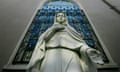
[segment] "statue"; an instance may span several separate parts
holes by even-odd
[[[68,23],[65,13],[57,13],[55,17],[54,23],[52,27],[50,28],[40,36],[40,37],[37,44],[30,62],[28,66],[29,68],[28,72],[97,72],[96,63],[98,64],[102,64],[104,63],[100,52],[97,50],[89,47],[82,38],[80,34],[75,31]]]

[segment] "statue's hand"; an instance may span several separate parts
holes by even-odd
[[[88,49],[87,52],[88,55],[93,62],[99,64],[104,64],[103,58],[101,54],[98,50],[94,49]]]
[[[65,27],[62,25],[61,25],[57,24],[59,25],[54,25],[53,30],[56,31],[63,30]]]

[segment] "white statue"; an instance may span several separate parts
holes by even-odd
[[[95,63],[99,64],[103,64],[104,63],[102,59],[100,52],[94,49],[89,47],[81,37],[80,34],[75,31],[68,23],[65,13],[57,13],[55,17],[54,23],[52,27],[47,30],[47,31],[43,33],[39,39],[39,40],[34,51],[33,55],[29,64],[29,68],[28,72],[97,72],[96,64]]]

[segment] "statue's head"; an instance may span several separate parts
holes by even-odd
[[[60,13],[56,13],[55,20],[55,24],[59,24],[63,25],[67,24],[67,21],[66,14],[62,12],[58,12]]]
[[[65,14],[63,13],[57,13],[56,16],[56,21],[60,23],[64,23],[65,21]]]

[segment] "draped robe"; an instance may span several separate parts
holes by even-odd
[[[29,68],[28,72],[97,72],[96,64],[94,63],[101,62],[102,62],[101,56],[100,56],[94,53],[94,55],[94,56],[92,56],[88,54],[87,50],[92,49],[94,48],[91,48],[87,45],[79,34],[70,26],[64,26],[64,29],[56,31],[54,34],[53,30],[55,26],[54,24],[51,28],[50,28],[44,33],[42,35],[38,41],[38,42],[35,49],[32,57],[28,67],[30,67]],[[43,38],[47,35],[49,36],[48,40],[46,40]],[[94,57],[96,55],[98,56]]]

